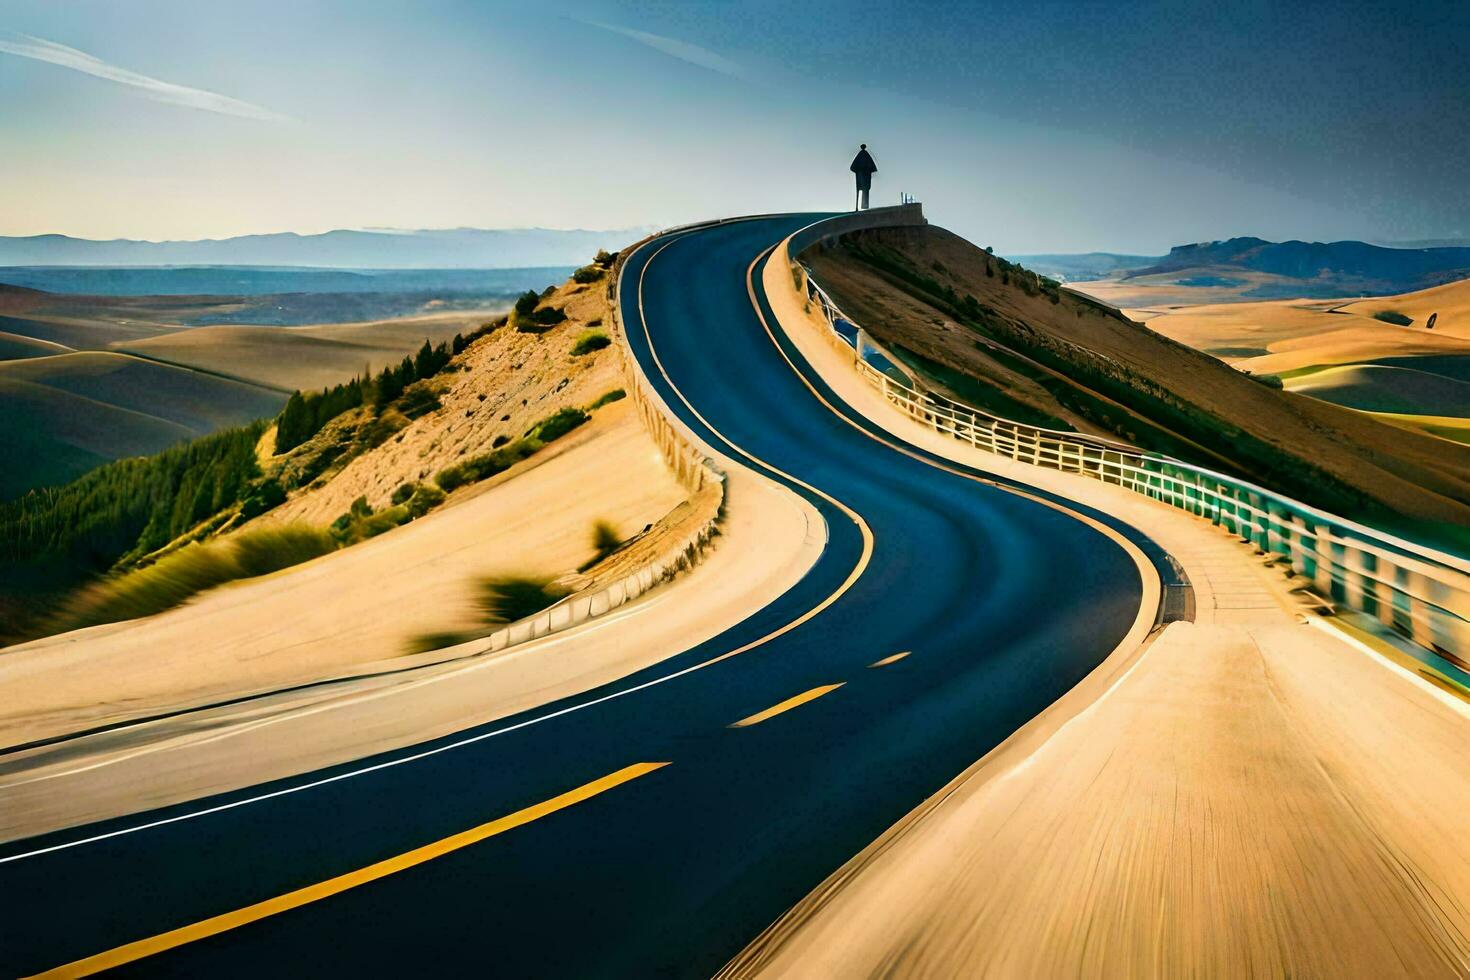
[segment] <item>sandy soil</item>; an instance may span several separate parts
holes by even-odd
[[[595,421],[548,450],[417,522],[293,569],[208,592],[184,606],[150,618],[78,631],[8,648],[0,658],[0,680],[7,695],[0,702],[0,745],[12,745],[162,712],[323,679],[401,656],[414,635],[473,626],[473,581],[480,576],[511,573],[554,576],[574,569],[593,556],[592,522],[605,518],[630,536],[676,507],[685,497],[625,402],[601,411]]]
[[[1239,542],[1202,521],[1117,488],[983,454],[914,424],[865,391],[840,355],[795,314],[785,319],[805,352],[845,398],[888,429],[919,444],[1093,504],[1147,531],[1180,561],[1196,588],[1197,622],[1172,624],[1143,651],[1121,651],[1067,696],[906,818],[799,903],[726,969],[729,977],[1174,975],[1444,976],[1470,973],[1470,854],[1463,832],[1470,777],[1462,758],[1470,737],[1470,706],[1350,642],[1333,628],[1311,625],[1285,580]]]
[[[491,450],[497,439],[516,440],[546,416],[563,407],[586,406],[610,390],[627,386],[616,351],[612,347],[574,358],[569,351],[588,323],[606,316],[606,300],[602,288],[563,287],[549,303],[563,307],[569,319],[543,334],[530,334],[502,328],[472,344],[451,367],[432,380],[444,407],[418,419],[382,445],[354,459],[323,486],[311,486],[268,515],[272,522],[306,521],[325,525],[347,510],[355,498],[365,495],[374,508],[389,504],[392,492],[404,482],[430,480],[441,468]]]

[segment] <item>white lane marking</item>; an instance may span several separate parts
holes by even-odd
[[[740,654],[763,644],[787,631],[792,623],[750,643],[678,671],[635,686],[498,729],[465,738],[431,749],[294,786],[199,810],[0,858],[0,864],[26,859],[217,813],[301,792],[348,779],[416,761],[614,700],[678,678]]]

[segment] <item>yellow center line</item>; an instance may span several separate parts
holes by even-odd
[[[897,662],[909,656],[912,651],[905,651],[890,655],[869,665],[869,669],[883,667]]]
[[[787,699],[775,705],[732,724],[730,728],[740,728],[753,726],[822,696],[843,686],[845,681],[815,688]]]
[[[462,832],[359,869],[268,900],[105,951],[35,975],[44,978],[67,978],[88,976],[227,931],[320,900],[407,869],[503,833],[589,799],[670,764],[662,761],[633,764],[555,797]]]

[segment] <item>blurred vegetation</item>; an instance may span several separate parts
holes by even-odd
[[[526,575],[508,575],[483,578],[475,583],[478,626],[470,629],[432,632],[418,635],[409,641],[407,653],[419,653],[449,647],[484,637],[502,626],[539,613],[564,598],[569,592],[546,578]]]
[[[626,397],[626,391],[621,388],[616,388],[604,393],[587,406],[587,411],[593,411],[606,405],[622,399]]]
[[[337,545],[330,534],[302,524],[243,531],[228,539],[206,544],[192,543],[150,564],[104,580],[83,589],[66,602],[50,627],[56,632],[148,616],[176,606],[200,592],[235,580],[263,575],[307,561],[336,549]]]

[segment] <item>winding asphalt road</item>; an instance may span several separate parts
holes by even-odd
[[[276,784],[0,847],[0,974],[22,976],[73,963],[71,973],[111,966],[121,975],[173,976],[464,973],[498,976],[707,976],[839,865],[1079,680],[1120,641],[1140,611],[1139,569],[1114,540],[1061,511],[1004,487],[939,468],[864,435],[877,430],[843,405],[788,344],[784,354],[761,324],[746,284],[751,260],[817,215],[791,215],[722,224],[653,240],[627,260],[620,297],[630,343],[664,400],[706,441],[769,472],[817,505],[828,525],[829,544],[815,567],[783,597],[724,634],[610,687],[436,742]],[[834,406],[814,398],[797,370]]]

